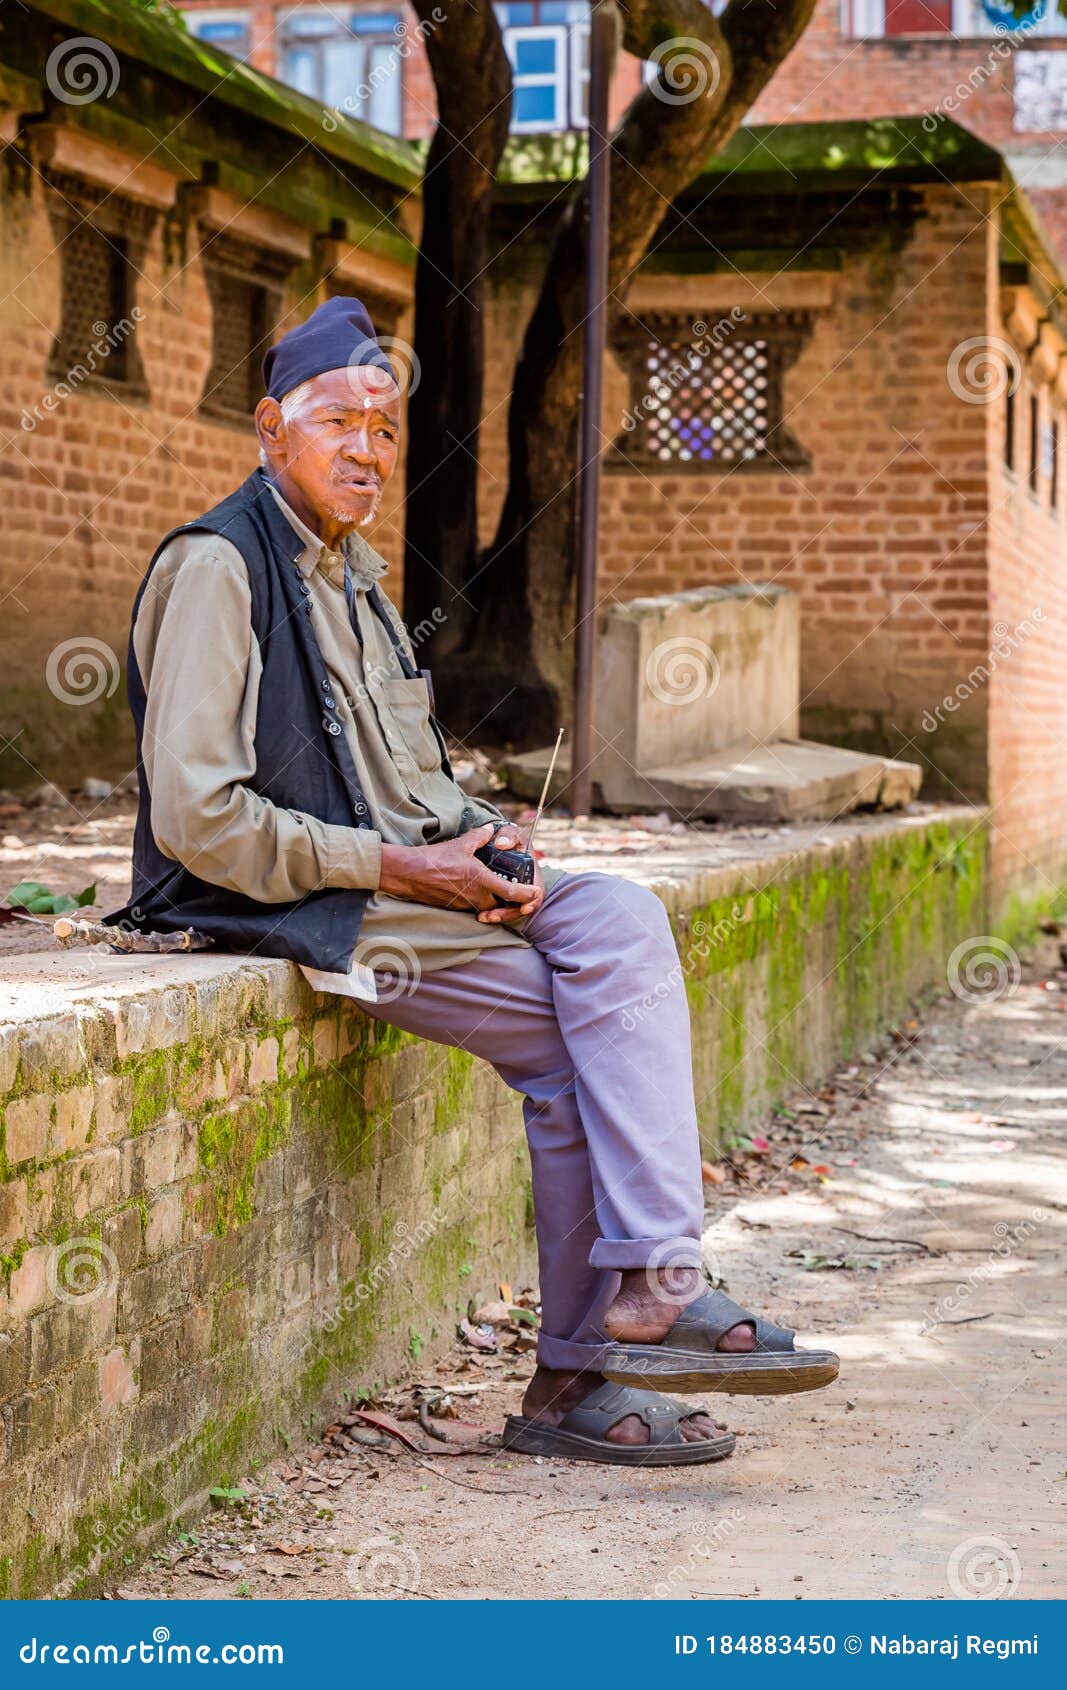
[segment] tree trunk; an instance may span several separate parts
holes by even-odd
[[[463,588],[475,571],[477,538],[477,446],[483,399],[484,358],[483,299],[488,258],[489,217],[497,169],[509,132],[512,76],[490,0],[414,0],[436,88],[439,119],[429,149],[423,185],[423,226],[415,278],[414,369],[420,373],[409,394],[405,539],[404,614],[424,664],[463,642],[468,605]]]
[[[473,608],[464,645],[443,667],[438,679],[449,721],[457,730],[520,743],[544,742],[565,710],[571,686],[576,511],[573,492],[577,456],[586,258],[587,192],[583,182],[571,197],[561,217],[516,370],[508,418],[509,483],[495,538],[482,559],[467,574],[466,597]],[[609,280],[612,325],[626,297],[630,280],[672,202],[730,136],[810,19],[815,0],[733,0],[718,20],[700,0],[618,0],[623,46],[645,60],[658,50],[659,77],[636,96],[612,138]]]

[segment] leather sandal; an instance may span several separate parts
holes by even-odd
[[[832,1382],[839,1373],[839,1357],[829,1350],[797,1350],[794,1345],[795,1333],[745,1311],[722,1292],[710,1289],[685,1308],[665,1338],[657,1344],[615,1343],[601,1369],[608,1379],[627,1386],[649,1385],[686,1393],[723,1392],[742,1395],[789,1394],[818,1389]],[[751,1352],[731,1353],[718,1351],[717,1345],[726,1332],[742,1322],[754,1327],[755,1347]]]
[[[508,1416],[502,1436],[503,1447],[526,1454],[631,1466],[670,1466],[714,1462],[730,1456],[736,1444],[731,1433],[697,1441],[685,1441],[679,1425],[697,1411],[669,1401],[655,1391],[637,1390],[604,1382],[565,1415],[557,1427],[519,1415]],[[628,1415],[637,1415],[649,1429],[649,1442],[639,1445],[615,1444],[604,1435]]]

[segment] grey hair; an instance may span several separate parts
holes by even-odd
[[[294,413],[303,402],[307,396],[314,378],[310,378],[281,397],[279,404],[283,422],[288,425]],[[259,451],[259,463],[264,466],[268,463],[266,451],[261,447]]]

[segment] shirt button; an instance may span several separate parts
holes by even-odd
[[[330,695],[327,695],[324,701],[327,708],[332,709],[336,707],[334,698]]]
[[[356,816],[364,816],[367,812],[367,806],[361,803],[356,805],[354,808],[354,812]]]

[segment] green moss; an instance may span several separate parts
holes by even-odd
[[[255,1212],[254,1201],[257,1169],[289,1141],[292,1119],[292,1099],[283,1092],[265,1100],[247,1100],[234,1109],[205,1115],[198,1128],[198,1159],[205,1172],[216,1175],[211,1187],[212,1229],[219,1237],[249,1221]]]
[[[0,1286],[7,1287],[13,1274],[19,1269],[30,1246],[28,1239],[22,1238],[15,1243],[9,1253],[0,1255]]]

